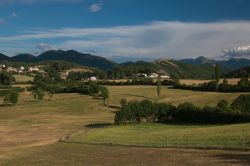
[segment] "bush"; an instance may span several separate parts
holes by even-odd
[[[15,78],[10,74],[4,71],[3,71],[1,72],[0,73],[0,84],[3,85],[11,85],[15,80]]]
[[[4,101],[4,103],[9,104],[16,104],[18,101],[19,93],[13,90],[9,91],[9,93],[5,96]]]
[[[234,110],[241,112],[250,113],[250,95],[240,95],[237,99],[236,98],[232,104],[231,103],[231,108]]]

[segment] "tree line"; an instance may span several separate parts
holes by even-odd
[[[116,114],[114,119],[116,124],[132,123],[149,122],[153,122],[168,123],[172,122],[189,123],[199,123],[203,124],[222,123],[235,123],[250,122],[250,95],[240,95],[230,106],[227,101],[223,100],[219,101],[216,107],[206,106],[203,108],[198,107],[193,104],[188,102],[175,106],[169,103],[161,103],[153,102],[149,100],[137,101],[133,101],[127,102],[124,98],[121,102],[121,108]]]

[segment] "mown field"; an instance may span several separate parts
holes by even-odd
[[[13,75],[16,81],[19,82],[24,82],[33,81],[34,77],[23,75]]]
[[[19,102],[16,106],[0,108],[0,165],[87,165],[151,165],[154,163],[157,165],[164,165],[169,162],[173,165],[187,164],[192,165],[201,165],[201,163],[206,163],[212,165],[226,165],[232,163],[241,165],[248,164],[250,156],[248,152],[240,152],[208,151],[168,149],[142,148],[115,146],[93,145],[57,142],[64,138],[74,139],[80,139],[77,141],[94,141],[103,131],[107,136],[104,140],[111,140],[108,136],[118,135],[119,141],[127,141],[126,134],[130,141],[131,136],[134,142],[135,136],[139,135],[139,140],[145,139],[145,144],[153,143],[162,141],[155,139],[161,137],[165,142],[167,136],[183,137],[186,143],[186,136],[193,132],[200,139],[208,133],[215,135],[223,132],[234,135],[238,137],[245,135],[246,146],[248,146],[249,124],[222,126],[166,125],[161,124],[147,125],[132,125],[98,129],[88,128],[89,124],[94,124],[113,123],[114,113],[119,105],[120,99],[125,98],[129,100],[138,100],[149,99],[161,102],[170,102],[177,104],[188,101],[192,102],[200,106],[209,105],[215,105],[221,99],[225,99],[231,102],[241,93],[231,93],[197,92],[169,89],[163,87],[161,96],[159,99],[156,94],[156,88],[152,86],[109,86],[110,93],[109,106],[105,107],[102,100],[99,100],[92,97],[78,94],[56,94],[50,101],[48,97],[44,100],[40,102],[34,100],[28,91],[21,94]],[[189,161],[188,158],[196,156],[201,156],[193,161]],[[192,138],[190,135],[190,146],[192,143]],[[187,160],[185,164],[183,159]],[[169,137],[169,145],[171,141]],[[151,156],[154,160],[148,157]],[[87,133],[82,135],[81,133]]]
[[[154,147],[197,148],[214,148],[237,149],[245,149],[245,150],[250,148],[250,124],[224,125],[205,125],[177,124],[142,124],[138,125],[134,124],[135,125],[129,125],[115,126],[104,128],[93,129],[89,132],[72,137],[67,141],[72,142],[95,144],[111,144],[124,145],[137,146]]]

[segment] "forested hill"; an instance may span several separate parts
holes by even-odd
[[[38,55],[40,56],[35,56],[31,54],[20,54],[13,57],[9,57],[5,55],[1,54],[0,55],[0,61],[6,60],[10,61],[19,62],[25,62],[29,63],[33,62],[33,63],[37,62],[46,61],[56,60],[61,61],[66,61],[78,64],[83,66],[92,67],[98,68],[104,70],[112,69],[117,65],[116,63],[102,57],[96,56],[90,54],[86,54],[82,53],[72,50],[65,51],[61,50],[51,50]]]

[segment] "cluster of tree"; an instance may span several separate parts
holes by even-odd
[[[117,124],[130,123],[139,123],[144,121],[147,122],[157,122],[166,123],[170,122],[193,123],[202,123],[206,124],[213,123],[231,123],[250,122],[250,95],[243,95],[238,98],[230,105],[224,100],[219,102],[216,107],[205,106],[204,108],[200,108],[191,103],[184,103],[177,106],[177,107],[171,104],[162,103],[158,103],[147,100],[141,101],[136,101],[126,102],[126,99],[121,101],[122,108],[116,113],[115,117],[115,121]]]
[[[55,93],[77,93],[89,95],[97,95],[103,98],[105,105],[106,103],[106,99],[109,98],[109,92],[107,88],[103,86],[97,84],[91,81],[85,82],[66,80],[68,81],[62,81],[58,82],[57,80],[53,79],[53,77],[40,75],[36,75],[34,79],[34,84],[29,89],[32,93],[32,94],[35,99],[42,100],[44,97],[46,91],[49,95],[51,99]]]
[[[95,73],[90,71],[83,72],[79,71],[81,72],[70,72],[67,78],[67,80],[74,80],[72,81],[79,80],[79,81],[82,80],[86,80],[93,76],[97,76],[96,75]]]
[[[0,91],[0,96],[3,97],[4,97],[3,103],[6,104],[16,104],[18,102],[19,94],[19,93],[24,91],[25,90],[24,88],[16,87],[14,88],[7,89],[1,90]]]
[[[12,85],[12,84],[15,80],[15,78],[9,73],[5,71],[1,71],[0,74],[0,85]]]
[[[140,78],[132,78],[131,80],[123,81],[115,81],[101,80],[97,81],[97,84],[104,85],[112,85],[117,86],[122,85],[120,86],[127,85],[157,85],[157,81],[153,81],[155,80],[151,78],[142,77]],[[166,86],[172,85],[174,84],[173,80],[162,80],[161,79],[160,84]]]

